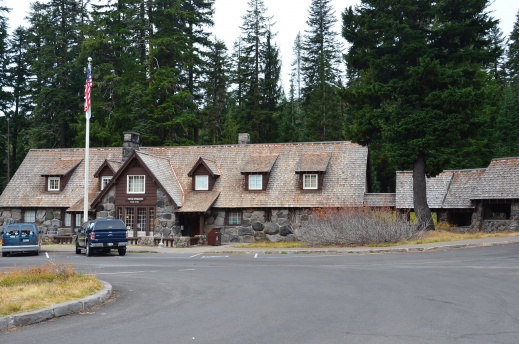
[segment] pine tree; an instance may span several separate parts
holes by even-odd
[[[0,129],[2,133],[7,133],[7,135],[0,136],[0,157],[1,161],[7,161],[9,165],[1,164],[0,171],[0,190],[3,190],[10,178],[10,171],[9,166],[10,160],[9,153],[10,155],[9,129],[11,124],[9,110],[12,104],[12,95],[8,88],[11,84],[12,80],[8,67],[9,63],[9,59],[7,39],[8,35],[7,30],[7,18],[9,10],[6,7],[0,6],[0,110],[4,115],[4,117],[0,123]]]
[[[30,147],[23,134],[30,126],[30,115],[33,109],[33,106],[30,101],[29,70],[30,61],[27,54],[28,46],[27,38],[28,34],[26,29],[22,27],[18,27],[12,34],[9,41],[9,53],[11,64],[9,67],[10,79],[12,89],[13,101],[11,109],[7,112],[10,123],[8,130],[9,140],[7,161],[8,177],[10,179],[24,158],[26,153]]]
[[[241,28],[242,33],[236,44],[233,56],[234,60],[234,79],[236,100],[238,104],[236,116],[241,132],[250,132],[253,142],[272,141],[276,126],[275,117],[281,90],[279,86],[279,70],[280,66],[278,49],[272,42],[274,35],[272,31],[272,17],[266,16],[267,10],[262,0],[249,0],[247,13],[242,17],[243,21]]]
[[[84,2],[73,0],[51,0],[45,3],[33,2],[29,16],[28,40],[30,44],[29,49],[30,58],[33,62],[30,71],[32,75],[31,85],[34,107],[33,115],[34,119],[31,133],[32,147],[70,147],[76,134],[71,124],[76,122],[81,110],[83,96],[78,92],[84,88],[85,74],[82,67],[76,62],[83,36],[81,30],[83,21],[86,16]]]
[[[349,7],[343,14],[343,35],[351,44],[346,59],[350,78],[345,98],[348,102],[351,121],[348,132],[355,141],[362,144],[382,145],[398,169],[413,169],[414,208],[421,228],[434,229],[426,194],[426,176],[435,176],[457,155],[462,153],[480,127],[485,124],[484,112],[486,105],[486,95],[490,69],[498,54],[491,46],[490,32],[497,24],[486,12],[488,0],[476,0],[469,2],[454,0],[435,2],[423,0],[364,0],[355,8]]]
[[[342,130],[343,124],[341,106],[341,100],[338,93],[340,80],[340,56],[341,46],[337,41],[337,33],[332,29],[336,22],[335,13],[329,0],[312,0],[309,10],[309,16],[307,22],[309,29],[305,31],[302,43],[301,71],[303,78],[302,93],[306,140],[313,141],[337,140],[342,138]]]
[[[208,56],[207,71],[207,77],[202,86],[204,90],[205,98],[204,107],[202,113],[204,120],[205,126],[203,131],[205,138],[204,142],[211,144],[221,143],[225,116],[229,99],[227,90],[229,79],[229,71],[230,67],[228,62],[227,49],[224,42],[220,40],[216,40],[213,44]]]

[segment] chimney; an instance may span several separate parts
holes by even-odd
[[[239,133],[238,138],[238,144],[250,144],[250,135],[247,133]]]
[[[139,150],[140,139],[140,135],[138,133],[132,132],[124,132],[123,135],[123,142],[122,161],[124,162],[132,155],[135,150]]]

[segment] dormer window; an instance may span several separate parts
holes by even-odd
[[[251,190],[262,190],[263,188],[263,176],[259,174],[250,174],[248,179],[249,184],[248,189]]]
[[[215,185],[217,179],[220,175],[219,169],[214,161],[200,157],[194,165],[188,174],[188,176],[192,178],[192,190],[197,191],[212,191]]]
[[[311,192],[323,190],[324,178],[331,157],[327,154],[302,154],[296,167],[295,173],[299,175],[299,186],[301,190]]]
[[[266,190],[267,188],[271,172],[275,163],[277,159],[278,155],[256,155],[249,158],[249,159],[244,165],[241,170],[241,174],[245,176],[245,189],[252,191],[259,191]]]
[[[101,190],[103,190],[110,182],[112,178],[112,176],[103,176],[101,180]]]
[[[303,174],[303,189],[316,190],[318,189],[318,174]]]
[[[195,190],[209,190],[209,176],[207,175],[196,175],[195,178]]]
[[[60,191],[60,177],[48,177],[48,191]]]

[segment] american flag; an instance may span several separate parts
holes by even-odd
[[[89,66],[86,79],[85,90],[85,96],[84,111],[87,113],[90,108],[91,104],[91,97],[92,79],[91,70]]]

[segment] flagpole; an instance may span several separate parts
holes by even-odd
[[[89,203],[88,198],[89,176],[89,142],[90,120],[91,114],[90,95],[91,91],[90,90],[92,80],[91,73],[91,64],[92,58],[89,56],[88,61],[87,83],[85,93],[85,98],[86,121],[86,128],[85,151],[85,157],[84,194],[84,202],[83,217],[83,221],[88,221],[88,215]],[[88,87],[88,92],[86,91]],[[90,82],[90,85],[87,84]]]

